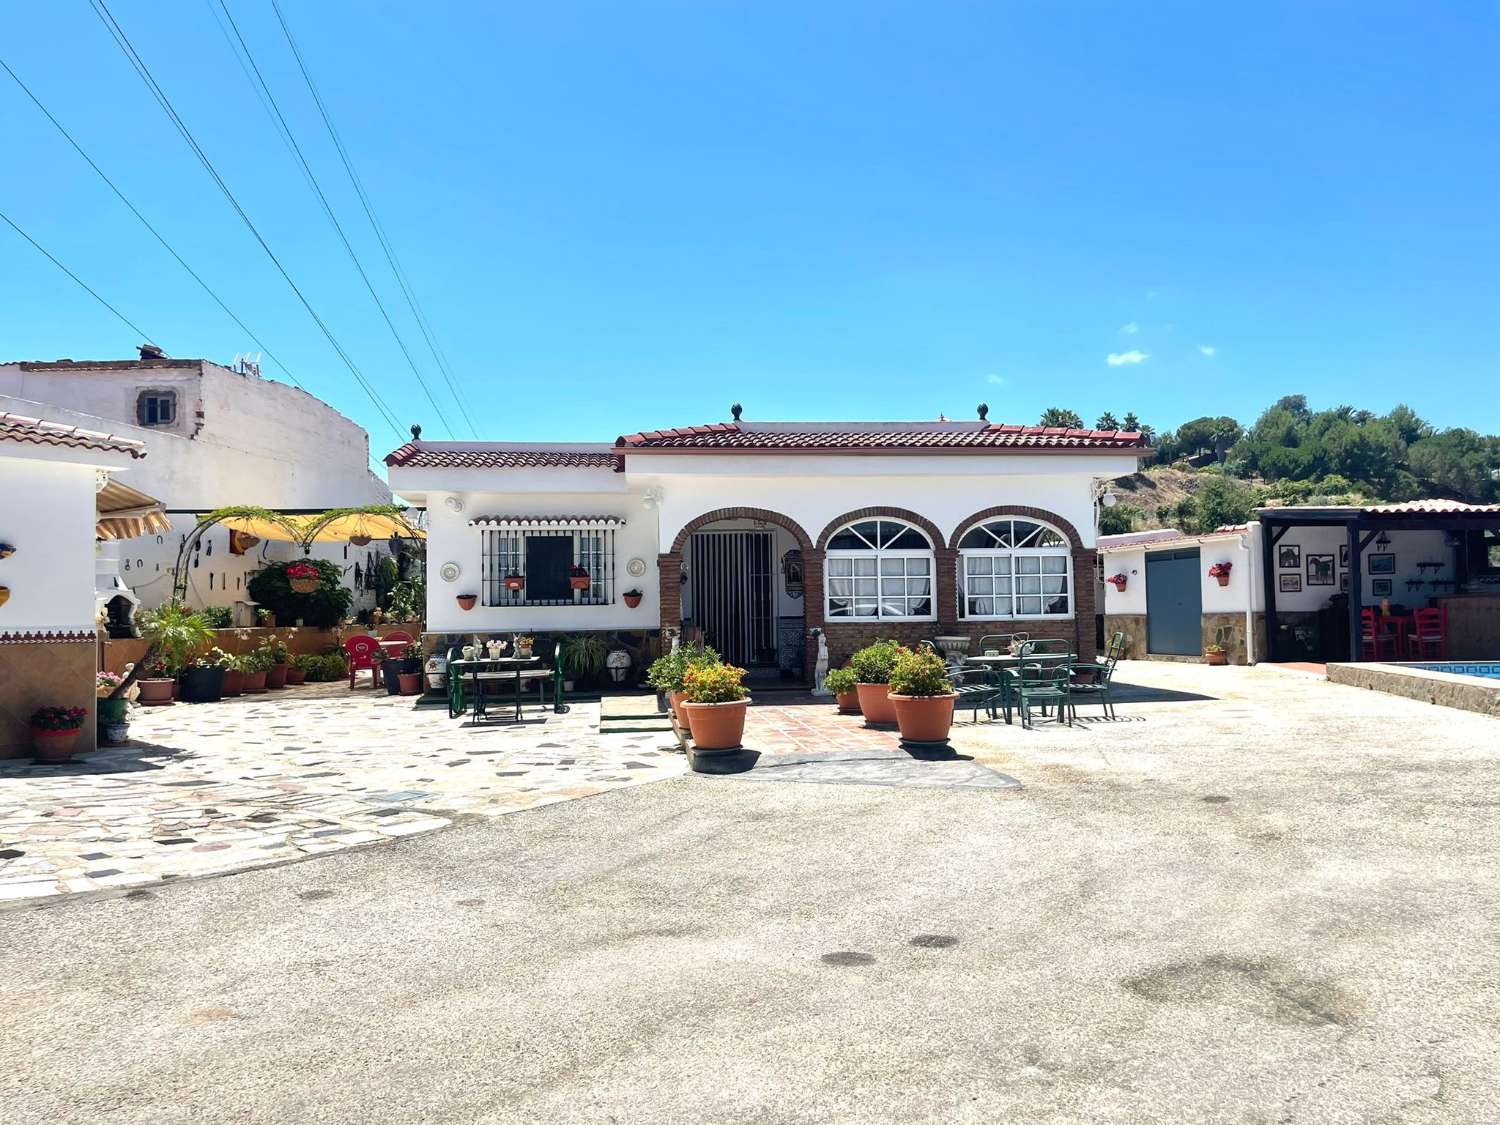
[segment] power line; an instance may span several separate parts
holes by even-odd
[[[299,388],[307,389],[285,365],[229,307],[196,271],[192,268],[133,204],[4,60],[0,58],[0,65],[70,144],[132,213],[197,283],[282,372]]]
[[[311,184],[326,216],[336,232],[356,270],[386,323],[425,395],[451,438],[455,436],[448,422],[366,272],[294,135],[224,0],[217,0],[258,82],[291,144],[296,156]]]
[[[437,345],[424,312],[419,305],[396,255],[374,210],[373,205],[355,169],[338,132],[324,104],[277,0],[271,0],[271,5],[282,28],[290,48],[374,232],[416,322],[441,373],[473,436],[479,438],[472,418],[445,356]]]
[[[0,218],[15,231],[114,315],[148,343],[155,343],[151,336],[128,319],[117,309],[49,252],[5,214],[0,211]]]
[[[400,440],[402,435],[394,414],[360,370],[293,280],[184,123],[109,10],[104,0],[89,0],[96,14],[161,107],[232,207],[250,231],[356,380]]]

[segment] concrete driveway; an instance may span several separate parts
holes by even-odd
[[[0,1037],[10,1047],[0,1081],[6,1121],[975,1121],[1490,1122],[1500,1119],[1496,860],[1500,840],[1498,722],[1273,671],[1133,664],[1121,674],[1140,688],[1118,723],[1034,731],[965,729],[959,745],[1025,789],[925,788],[682,777],[284,867],[0,914],[7,954]]]

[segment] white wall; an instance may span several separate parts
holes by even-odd
[[[1390,545],[1383,548],[1372,541],[1363,554],[1364,581],[1361,596],[1363,606],[1374,606],[1388,596],[1391,602],[1411,608],[1424,607],[1436,592],[1426,585],[1429,580],[1454,579],[1453,550],[1445,545],[1442,531],[1389,531]],[[1344,591],[1343,578],[1348,569],[1340,563],[1340,548],[1348,546],[1347,531],[1341,527],[1292,527],[1281,537],[1275,549],[1278,580],[1277,606],[1279,610],[1312,612],[1325,607],[1331,596]],[[1307,587],[1307,562],[1309,554],[1329,554],[1335,557],[1335,585]],[[1370,555],[1393,554],[1395,571],[1392,575],[1372,575],[1368,573]],[[1295,545],[1302,549],[1298,569],[1279,567],[1281,547]],[[1299,594],[1279,591],[1279,575],[1301,574],[1303,589]],[[1391,578],[1392,587],[1390,595],[1375,595],[1373,582],[1381,578]],[[1441,562],[1443,567],[1421,572],[1418,562]],[[1423,581],[1424,585],[1418,590],[1407,591],[1407,579]]]
[[[0,561],[0,584],[10,588],[10,598],[0,609],[0,633],[37,630],[92,631],[94,623],[94,537],[96,518],[95,467],[11,454],[28,446],[0,441],[0,540],[16,547],[16,554]]]
[[[1200,555],[1200,581],[1203,613],[1243,613],[1247,607],[1256,612],[1263,609],[1264,599],[1259,540],[1260,528],[1256,523],[1245,536],[1243,546],[1240,536],[1190,537],[1107,552],[1103,557],[1104,579],[1123,572],[1127,577],[1127,589],[1121,593],[1106,581],[1104,612],[1108,614],[1143,615],[1148,613],[1146,586],[1146,560],[1150,552],[1198,548]],[[1228,586],[1220,586],[1218,580],[1207,573],[1218,562],[1232,563]]]
[[[1103,574],[1105,581],[1103,612],[1107,614],[1126,615],[1145,615],[1147,611],[1145,551],[1141,548],[1131,548],[1127,550],[1111,551],[1103,556]],[[1126,589],[1122,592],[1107,580],[1120,573],[1126,576]]]

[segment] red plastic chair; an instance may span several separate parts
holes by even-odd
[[[356,676],[359,671],[366,670],[372,674],[372,688],[380,687],[380,674],[379,665],[383,655],[376,637],[362,635],[348,638],[343,644],[348,658],[350,673],[350,690],[356,687]]]
[[[1414,610],[1414,628],[1408,638],[1408,655],[1421,660],[1429,652],[1439,660],[1447,659],[1447,624],[1445,607]]]
[[[1382,649],[1387,650],[1392,659],[1398,658],[1399,640],[1397,633],[1393,631],[1393,622],[1377,617],[1373,608],[1365,607],[1361,609],[1361,659],[1381,660]]]

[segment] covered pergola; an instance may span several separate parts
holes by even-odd
[[[1455,595],[1492,567],[1475,565],[1488,549],[1485,533],[1500,533],[1500,505],[1475,505],[1449,500],[1423,500],[1396,504],[1365,506],[1318,506],[1274,507],[1259,509],[1256,514],[1262,526],[1263,573],[1268,660],[1284,659],[1277,651],[1277,544],[1291,529],[1314,527],[1341,529],[1343,543],[1347,545],[1349,660],[1362,659],[1361,626],[1365,571],[1364,560],[1370,546],[1388,531],[1423,531],[1444,533],[1444,546],[1451,551],[1452,590]],[[1500,570],[1495,571],[1494,595],[1500,600]]]

